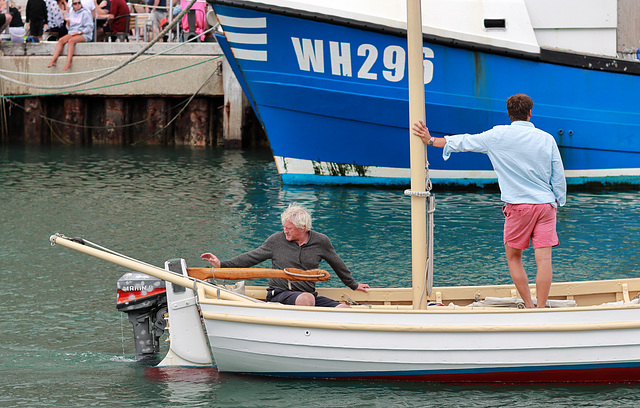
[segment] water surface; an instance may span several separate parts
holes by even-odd
[[[161,369],[136,364],[131,324],[115,307],[115,284],[125,269],[60,246],[51,248],[47,239],[55,232],[84,238],[160,267],[168,258],[183,257],[190,266],[203,266],[198,255],[208,250],[224,258],[255,248],[271,233],[280,229],[279,213],[294,201],[311,209],[315,229],[328,235],[358,280],[374,286],[410,286],[410,202],[400,189],[282,186],[269,151],[222,151],[156,148],[23,148],[4,146],[0,148],[0,224],[6,235],[0,241],[0,290],[2,325],[0,332],[0,406],[13,407],[165,406],[257,407],[268,406],[369,407],[422,406],[457,407],[636,406],[640,391],[636,385],[569,386],[459,386],[413,383],[278,379],[218,374],[215,370]],[[554,251],[554,280],[610,279],[640,276],[640,193],[636,191],[592,193],[573,192],[559,214],[558,230],[561,243]],[[501,202],[497,193],[436,192],[435,285],[511,284],[503,254]],[[534,269],[533,252],[525,251],[525,260],[530,276]],[[321,285],[338,286],[342,283],[336,278]]]

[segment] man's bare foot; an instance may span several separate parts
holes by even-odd
[[[65,65],[62,70],[65,71],[69,70],[70,69],[70,65]]]
[[[48,66],[47,67],[47,68],[51,68],[52,66],[56,66],[56,63],[54,62],[50,62]]]

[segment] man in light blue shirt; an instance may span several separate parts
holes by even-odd
[[[537,267],[536,283],[537,297],[537,307],[545,307],[548,297],[552,279],[552,247],[558,245],[556,229],[556,213],[558,205],[563,206],[566,202],[566,183],[562,161],[556,142],[550,134],[536,128],[530,121],[533,104],[531,98],[523,94],[516,94],[507,99],[507,109],[512,125],[501,125],[479,134],[466,134],[434,138],[422,121],[414,123],[413,134],[422,138],[425,144],[443,148],[443,157],[446,161],[451,153],[468,151],[488,154],[496,173],[501,192],[501,198],[505,203],[503,210],[505,217],[504,237],[505,251],[511,276],[527,308],[534,308],[529,289],[527,275],[522,263],[522,251],[529,247],[529,239],[533,244]]]

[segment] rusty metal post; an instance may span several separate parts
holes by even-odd
[[[24,136],[23,141],[27,144],[39,144],[42,142],[43,122],[41,103],[38,98],[26,98],[24,101]],[[19,140],[10,140],[13,142],[19,142]]]
[[[208,104],[206,98],[194,98],[191,102],[188,108],[189,116],[188,126],[185,130],[185,136],[183,141],[185,145],[194,146],[205,146],[210,145],[208,111]]]
[[[108,98],[105,100],[104,127],[100,132],[94,132],[93,144],[120,145],[123,143],[124,106],[122,98]]]
[[[146,125],[143,134],[138,135],[134,135],[134,142],[144,140],[143,145],[164,145],[167,135],[167,130],[163,128],[167,125],[167,101],[163,98],[149,98],[145,101],[147,106],[146,113]]]
[[[85,112],[83,100],[79,98],[65,98],[64,101],[63,115],[64,115],[63,121],[65,124],[63,127],[63,135],[64,139],[72,144],[83,144],[87,143],[85,135],[87,134],[85,126]]]

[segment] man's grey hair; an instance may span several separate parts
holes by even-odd
[[[292,203],[281,215],[281,221],[283,225],[287,221],[291,221],[293,225],[297,228],[303,228],[307,231],[311,230],[312,226],[312,222],[311,217],[309,213],[305,208],[301,206],[296,203]]]

